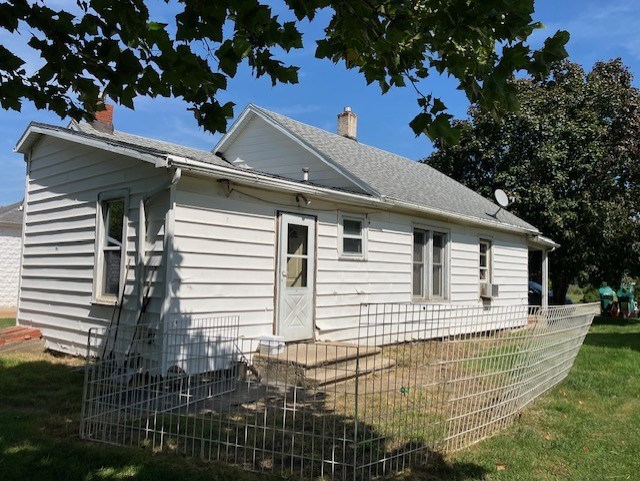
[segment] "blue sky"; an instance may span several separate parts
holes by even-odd
[[[314,46],[328,17],[321,14],[316,23],[305,26],[305,48],[289,55],[290,62],[301,67],[300,84],[272,87],[268,79],[254,79],[247,68],[240,69],[238,76],[230,82],[228,90],[221,99],[236,102],[236,115],[250,102],[324,129],[336,131],[336,115],[349,105],[358,115],[358,141],[414,159],[424,158],[432,149],[431,142],[424,136],[416,138],[408,124],[418,112],[415,93],[411,88],[393,90],[383,96],[376,85],[368,86],[359,74],[347,71],[342,65],[314,59]],[[571,37],[568,48],[571,59],[589,70],[596,61],[621,57],[636,77],[634,84],[640,88],[640,0],[602,2],[573,0],[555,1],[536,1],[536,20],[542,21],[547,28],[532,35],[531,44],[535,47],[540,46],[543,40],[559,29],[569,30]],[[114,119],[115,129],[204,149],[212,149],[220,136],[206,133],[199,128],[185,104],[175,99],[142,99],[137,99],[135,112],[117,105]],[[13,153],[13,147],[31,120],[65,126],[68,121],[48,112],[35,110],[31,105],[25,104],[21,113],[0,110],[0,162],[4,173],[0,178],[0,206],[22,199],[24,189],[25,165],[21,155]],[[442,98],[456,117],[465,117],[468,106],[466,99],[449,79],[433,77],[426,86]],[[0,42],[10,48],[20,45],[23,39],[0,31]],[[63,6],[66,0],[55,0],[46,3]],[[29,53],[20,46],[24,58],[29,59]],[[168,11],[157,11],[159,15],[170,15]],[[32,59],[33,65],[37,65],[37,59]]]

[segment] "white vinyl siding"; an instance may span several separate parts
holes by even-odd
[[[20,262],[22,239],[21,225],[0,225],[0,276],[2,280],[0,283],[0,308],[15,308],[17,305],[19,281]]]
[[[296,143],[285,134],[275,129],[262,119],[258,117],[253,117],[238,137],[222,153],[227,160],[235,165],[299,181],[303,180],[303,169],[309,168],[309,182],[319,185],[344,189],[361,192],[362,190],[340,172],[321,160],[317,156]]]
[[[367,241],[367,263],[355,262],[340,257],[336,249],[339,229],[335,222],[335,216],[319,212],[316,317],[316,323],[319,329],[319,338],[323,340],[353,340],[358,334],[358,323],[362,303],[405,303],[411,301],[411,228],[409,219],[403,216],[381,212],[368,214]]]
[[[202,318],[231,315],[239,315],[242,335],[273,334],[274,312],[276,229],[275,207],[269,202],[260,202],[241,193],[245,191],[253,195],[273,199],[273,194],[244,187],[239,187],[229,195],[225,187],[210,179],[197,179],[185,175],[177,186],[173,246],[174,267],[170,280],[169,318],[187,313],[195,318]],[[286,199],[295,204],[295,198]]]
[[[136,251],[136,239],[138,228],[138,204],[140,197],[168,180],[167,172],[144,162],[66,141],[46,137],[34,147],[28,167],[26,188],[24,249],[18,323],[41,328],[48,348],[73,354],[85,355],[87,332],[91,327],[106,327],[118,313],[113,305],[92,304],[93,295],[96,237],[96,220],[98,216],[98,195],[103,192],[127,188],[130,193],[126,242],[124,300],[119,321],[124,324],[135,322],[138,317],[137,285],[135,281]],[[164,294],[164,265],[163,254],[164,220],[168,204],[166,193],[160,193],[149,205],[147,215],[147,279],[151,277],[150,301],[147,308],[148,316],[158,316]]]
[[[528,303],[528,250],[523,249],[517,236],[495,236],[493,240],[492,250],[493,260],[493,276],[492,283],[499,286],[499,297],[494,300],[493,304],[498,305],[522,305]]]

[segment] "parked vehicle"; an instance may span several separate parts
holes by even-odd
[[[542,293],[542,285],[538,283],[533,281],[529,281],[528,286],[528,301],[529,305],[541,305]],[[548,298],[548,304],[553,306],[553,291],[549,290],[547,294]],[[573,304],[573,302],[567,295],[565,298],[564,305]]]

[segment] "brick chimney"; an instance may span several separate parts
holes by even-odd
[[[357,115],[352,112],[350,107],[345,107],[344,112],[338,115],[338,135],[346,137],[355,141],[357,137]]]
[[[105,110],[99,110],[95,112],[95,120],[91,124],[93,128],[101,132],[112,134],[114,131],[113,116],[114,106],[111,104],[104,103]]]

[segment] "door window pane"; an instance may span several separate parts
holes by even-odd
[[[286,283],[287,287],[307,287],[308,241],[309,228],[304,225],[290,223],[288,227],[286,266]]]
[[[300,257],[293,257],[287,256],[287,278],[286,283],[287,287],[307,287],[307,259]]]
[[[303,225],[289,224],[288,228],[287,251],[288,254],[301,255],[307,255],[308,243],[308,227]]]

